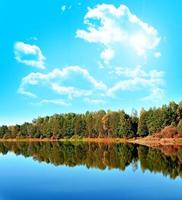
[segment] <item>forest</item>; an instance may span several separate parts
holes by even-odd
[[[176,127],[178,133],[182,135],[182,101],[178,104],[174,102],[170,102],[168,105],[164,105],[158,108],[151,108],[147,110],[142,108],[139,114],[134,109],[131,114],[127,114],[124,110],[114,111],[107,111],[101,110],[94,112],[87,112],[83,114],[70,113],[60,114],[56,114],[52,116],[40,117],[34,120],[30,123],[26,122],[20,125],[16,124],[11,126],[3,125],[0,128],[0,138],[8,139],[9,138],[50,138],[54,139],[69,138],[103,138],[107,137],[118,138],[131,138],[140,136],[141,137],[151,135],[160,131],[168,126]]]

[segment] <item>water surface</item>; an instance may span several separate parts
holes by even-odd
[[[173,200],[182,198],[182,149],[177,146],[168,146],[155,149],[137,145],[113,144],[79,143],[51,143],[47,142],[41,143],[36,142],[32,143],[20,142],[22,143],[0,143],[0,170],[0,200],[23,199],[89,199],[164,199],[171,199]]]

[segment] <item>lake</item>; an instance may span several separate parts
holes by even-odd
[[[156,148],[150,148],[143,146],[127,144],[80,143],[36,142],[28,143],[22,142],[8,142],[4,143],[0,143],[0,200],[12,200],[46,199],[66,199],[70,200],[75,199],[89,200],[102,199],[136,199],[151,200],[156,199],[175,200],[182,199],[182,148],[179,146],[167,146]]]

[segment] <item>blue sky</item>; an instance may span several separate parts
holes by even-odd
[[[67,112],[82,112],[103,109],[125,109],[128,113],[134,108],[138,109],[142,107],[159,106],[172,100],[181,101],[181,89],[182,61],[181,57],[182,31],[182,16],[181,12],[182,2],[178,0],[169,1],[157,0],[141,0],[137,1],[131,0],[82,0],[78,1],[72,0],[41,1],[33,0],[29,1],[17,0],[1,0],[0,5],[0,88],[0,124],[13,124],[31,120],[35,117]]]

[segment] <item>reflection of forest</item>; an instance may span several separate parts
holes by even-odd
[[[55,165],[64,165],[69,166],[84,165],[88,167],[88,168],[92,167],[101,169],[110,168],[108,169],[116,168],[124,171],[126,167],[131,164],[136,169],[139,159],[141,166],[142,170],[148,170],[152,172],[162,172],[162,174],[166,176],[168,175],[172,178],[176,178],[178,176],[182,176],[182,148],[175,146],[167,146],[156,149],[151,148],[143,146],[134,145],[128,144],[115,144],[93,143],[60,143],[56,142],[52,143],[48,142],[35,142],[29,143],[21,142],[17,143],[13,142],[6,142],[4,143],[0,143],[0,151],[3,155],[11,151],[18,155],[22,155],[26,157],[32,156],[34,160],[43,161],[47,163],[51,163]]]

